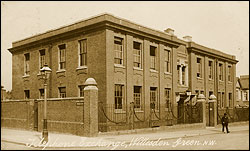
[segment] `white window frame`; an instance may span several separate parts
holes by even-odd
[[[219,75],[218,79],[219,77],[219,81],[224,81],[223,75],[224,75],[223,71],[224,71],[223,67],[224,69],[224,64],[220,62],[218,64],[219,71],[217,72],[219,72],[218,77]],[[221,66],[220,67],[220,65],[221,65]]]
[[[208,77],[211,81],[213,78],[213,68],[214,62],[212,60],[208,60],[208,71],[209,69],[208,73]],[[209,65],[210,63],[211,61],[211,66]],[[211,74],[211,78],[210,76]]]
[[[167,73],[171,73],[171,48],[169,47],[165,47],[164,50],[164,72]],[[167,53],[167,57],[166,55]]]
[[[87,67],[87,40],[85,37],[84,39],[78,40],[78,66],[81,67]],[[81,42],[83,42],[84,43],[85,41],[85,46],[82,53],[81,50]],[[83,56],[83,62],[81,62],[82,60],[81,61],[81,56]]]
[[[158,92],[158,88],[156,87],[150,87],[150,104],[153,102],[155,102],[155,111],[159,111],[159,107],[160,109],[159,105]],[[155,90],[151,90],[151,88],[155,88]]]
[[[58,44],[58,68],[59,72],[61,70],[66,70],[66,44],[60,44],[59,46]],[[64,50],[64,61],[61,61],[61,50]],[[60,49],[60,47],[61,45],[65,45],[65,49]],[[61,67],[61,63],[64,63],[64,68]]]
[[[151,42],[149,46],[149,50],[150,60],[150,70],[154,70],[157,71],[158,67],[157,68],[158,62],[157,64],[158,60],[158,44]],[[155,56],[151,56],[151,50],[150,49],[151,47],[155,47]]]
[[[164,91],[165,95],[164,98],[165,96],[165,110],[168,111],[169,111],[171,106],[170,107],[171,101],[171,88],[165,88],[165,93]]]
[[[125,96],[125,90],[124,92],[125,86],[122,84],[115,84],[114,87],[114,108],[116,112],[119,111],[117,112],[121,111],[125,111],[126,109],[125,99],[124,94]],[[116,101],[120,101],[118,100],[121,99],[121,108],[119,108],[119,105],[118,107]],[[121,93],[121,97],[119,94],[119,93]],[[118,92],[118,95],[117,93]]]
[[[82,85],[78,85],[79,93],[78,92],[79,96],[80,97],[84,97],[84,87],[86,86]]]
[[[119,36],[114,36],[114,44],[113,42],[114,50],[113,48],[114,54],[114,64],[120,66],[124,66],[124,38],[123,38]],[[118,42],[118,40],[121,41],[121,45],[119,45],[119,46],[121,50],[116,49],[116,45],[118,44],[115,44],[116,39]],[[120,63],[116,63],[116,59],[119,59]],[[120,54],[117,56],[115,55]]]
[[[66,87],[58,87],[59,98],[66,98]],[[61,88],[65,88],[65,92],[61,92]]]
[[[197,65],[197,78],[202,78],[202,58],[198,56],[197,57],[196,61]],[[200,62],[198,62],[199,59]]]
[[[228,81],[231,82],[232,82],[232,65],[228,65]]]
[[[134,106],[135,110],[143,110],[142,94],[142,86],[134,86],[134,92],[133,90],[134,100]],[[135,87],[139,87],[140,88],[140,92],[139,93],[135,93]],[[138,100],[139,98],[139,107],[137,107],[136,100]]]
[[[24,76],[29,76],[30,74],[30,53],[25,53],[24,56]],[[29,56],[29,59],[27,60],[26,54],[27,55]]]

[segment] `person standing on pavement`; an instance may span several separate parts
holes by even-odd
[[[227,114],[228,113],[224,113],[224,116],[222,118],[222,122],[221,120],[222,124],[223,128],[222,126],[222,132],[224,132],[224,127],[226,127],[227,134],[228,133],[230,133],[229,129],[228,131],[228,126],[229,120]]]

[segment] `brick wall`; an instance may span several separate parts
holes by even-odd
[[[52,131],[54,132],[67,133],[78,135],[83,135],[83,127],[84,129],[83,120],[84,119],[83,112],[83,98],[64,98],[66,99],[59,98],[61,99],[58,98],[54,99],[49,99],[47,102],[47,119],[48,123],[47,128],[49,132]],[[39,100],[38,103],[38,131],[42,131],[43,129],[43,116],[44,112],[43,107],[43,100]]]
[[[53,132],[68,133],[78,135],[83,135],[83,130],[84,126],[83,121],[84,117],[83,112],[84,111],[83,107],[83,98],[55,98],[53,99],[48,99],[47,104],[47,119],[48,123],[47,128],[49,132]],[[19,100],[15,101],[1,101],[2,107],[2,116],[1,121],[3,127],[20,128],[21,129],[36,130],[42,132],[43,128],[43,110],[44,112],[43,104],[43,100],[28,100],[22,101]],[[37,105],[37,113],[35,109]],[[36,124],[38,127],[36,129]]]
[[[34,100],[28,100],[22,101],[17,100],[13,101],[2,101],[1,104],[1,122],[3,127],[21,128],[24,129],[33,129],[33,123],[34,115],[33,108]]]

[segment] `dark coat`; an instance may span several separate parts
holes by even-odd
[[[227,125],[229,122],[229,120],[227,116],[223,116],[221,121],[223,122],[221,123]]]

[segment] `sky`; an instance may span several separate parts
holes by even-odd
[[[41,33],[67,25],[104,13],[109,13],[115,16],[129,20],[133,22],[156,30],[163,31],[168,28],[174,29],[175,34],[179,39],[187,35],[192,36],[193,41],[204,46],[222,51],[222,52],[234,55],[239,62],[236,66],[236,76],[245,75],[249,75],[249,1],[201,1],[197,2],[193,1],[91,1],[17,1],[1,1],[1,85],[9,92],[12,88],[12,55],[7,49],[12,47],[12,42],[20,40]]]

